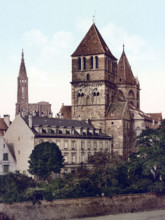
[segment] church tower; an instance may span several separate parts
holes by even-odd
[[[24,115],[28,115],[28,79],[27,75],[26,70],[24,59],[24,54],[22,50],[22,57],[20,66],[19,75],[17,79],[17,96],[16,111],[16,115],[18,115],[20,111],[23,111],[24,113]]]
[[[134,77],[132,70],[124,50],[124,44],[123,47],[123,51],[118,64],[117,67],[117,74],[116,83],[118,87],[119,93],[123,96],[124,96],[127,101],[138,110],[140,109],[140,87],[138,79]]]
[[[116,89],[115,83],[117,71],[117,60],[112,54],[95,25],[93,24],[79,45],[75,51],[72,55],[72,111],[72,118],[81,118],[81,120],[86,120],[90,119],[95,126],[104,128],[105,118],[110,105],[113,101],[114,96]]]

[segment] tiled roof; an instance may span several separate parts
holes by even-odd
[[[4,120],[4,118],[0,118],[0,130],[7,130],[8,127],[7,126]]]
[[[105,42],[98,30],[94,23],[93,24],[81,42],[75,51],[72,55],[73,56],[81,56],[90,55],[101,54],[105,54],[112,58],[112,59],[117,60],[112,54]]]
[[[155,123],[156,122],[162,121],[162,113],[147,113],[153,120],[154,118]]]
[[[121,56],[121,57],[117,66],[117,76],[118,78],[117,83],[122,84],[122,83],[131,84],[136,84],[136,80],[133,75],[130,64],[129,63],[125,53],[124,48]]]
[[[93,133],[90,132],[96,130],[92,124],[87,124],[86,122],[77,120],[71,120],[59,118],[52,118],[42,117],[34,116],[36,117],[32,117],[32,130],[36,137],[62,137],[67,138],[65,137],[76,138],[93,138],[110,139],[111,137],[101,132],[102,131],[98,132],[99,129],[97,129],[97,131]],[[36,127],[41,127],[42,132],[38,132],[36,129]],[[56,133],[54,129],[52,128],[59,128],[59,133]],[[50,127],[50,131],[48,132],[46,131],[46,127]],[[24,119],[27,124],[28,124],[28,117],[27,117]],[[71,127],[72,128],[74,128],[74,132],[70,132]],[[82,132],[77,132],[78,130],[80,131],[81,129],[83,127]],[[64,127],[66,131],[64,132],[62,132]],[[89,128],[89,133],[88,131]]]
[[[119,119],[123,117],[124,111],[127,103],[125,102],[116,102],[111,104],[106,118],[113,119]]]
[[[71,119],[72,117],[71,111],[72,107],[70,106],[65,106],[63,103],[62,106],[59,112],[61,114],[62,114],[64,119]]]
[[[35,116],[37,117],[32,117],[32,125],[35,126],[39,125],[44,126],[44,125],[47,126],[54,126],[58,127],[56,126],[63,127],[71,127],[82,128],[80,127],[87,128],[94,128],[91,124],[87,124],[86,122],[78,120],[72,120],[59,118],[55,118],[41,117]],[[28,118],[25,118],[25,120],[28,124]]]

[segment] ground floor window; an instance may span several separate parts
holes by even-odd
[[[3,171],[4,173],[8,173],[9,171],[9,165],[4,165],[3,167]]]

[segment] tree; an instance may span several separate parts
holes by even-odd
[[[30,160],[28,161],[30,165],[29,166],[29,173],[39,176],[45,180],[48,178],[51,172],[58,173],[60,173],[61,169],[64,165],[63,164],[64,160],[61,152],[59,148],[55,143],[43,142],[35,147],[30,156]]]

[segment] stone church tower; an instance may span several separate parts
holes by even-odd
[[[51,103],[50,105],[49,102],[42,101],[37,103],[29,103],[28,98],[28,79],[27,75],[26,70],[24,59],[24,54],[22,50],[22,55],[21,62],[20,66],[19,75],[17,79],[17,96],[16,111],[16,115],[20,114],[24,117],[28,115],[29,113],[38,116],[43,116],[52,117],[51,107]]]
[[[126,56],[124,49],[124,44],[123,47],[123,51],[117,67],[117,73],[116,84],[117,84],[120,95],[124,96],[127,101],[138,110],[140,109],[140,86],[137,78],[135,78],[132,72],[131,67]]]
[[[19,75],[17,79],[17,96],[16,111],[16,115],[18,115],[20,111],[24,111],[25,115],[29,114],[28,113],[28,79],[27,75],[26,70],[24,59],[24,54],[22,50],[22,57],[20,66]]]
[[[112,54],[95,25],[93,24],[80,44],[72,55],[72,83],[72,117],[77,119],[86,120],[90,119],[94,124],[98,124],[98,127],[101,127],[105,132],[105,118],[110,105],[113,101],[116,88],[115,82],[117,71],[117,60]]]

